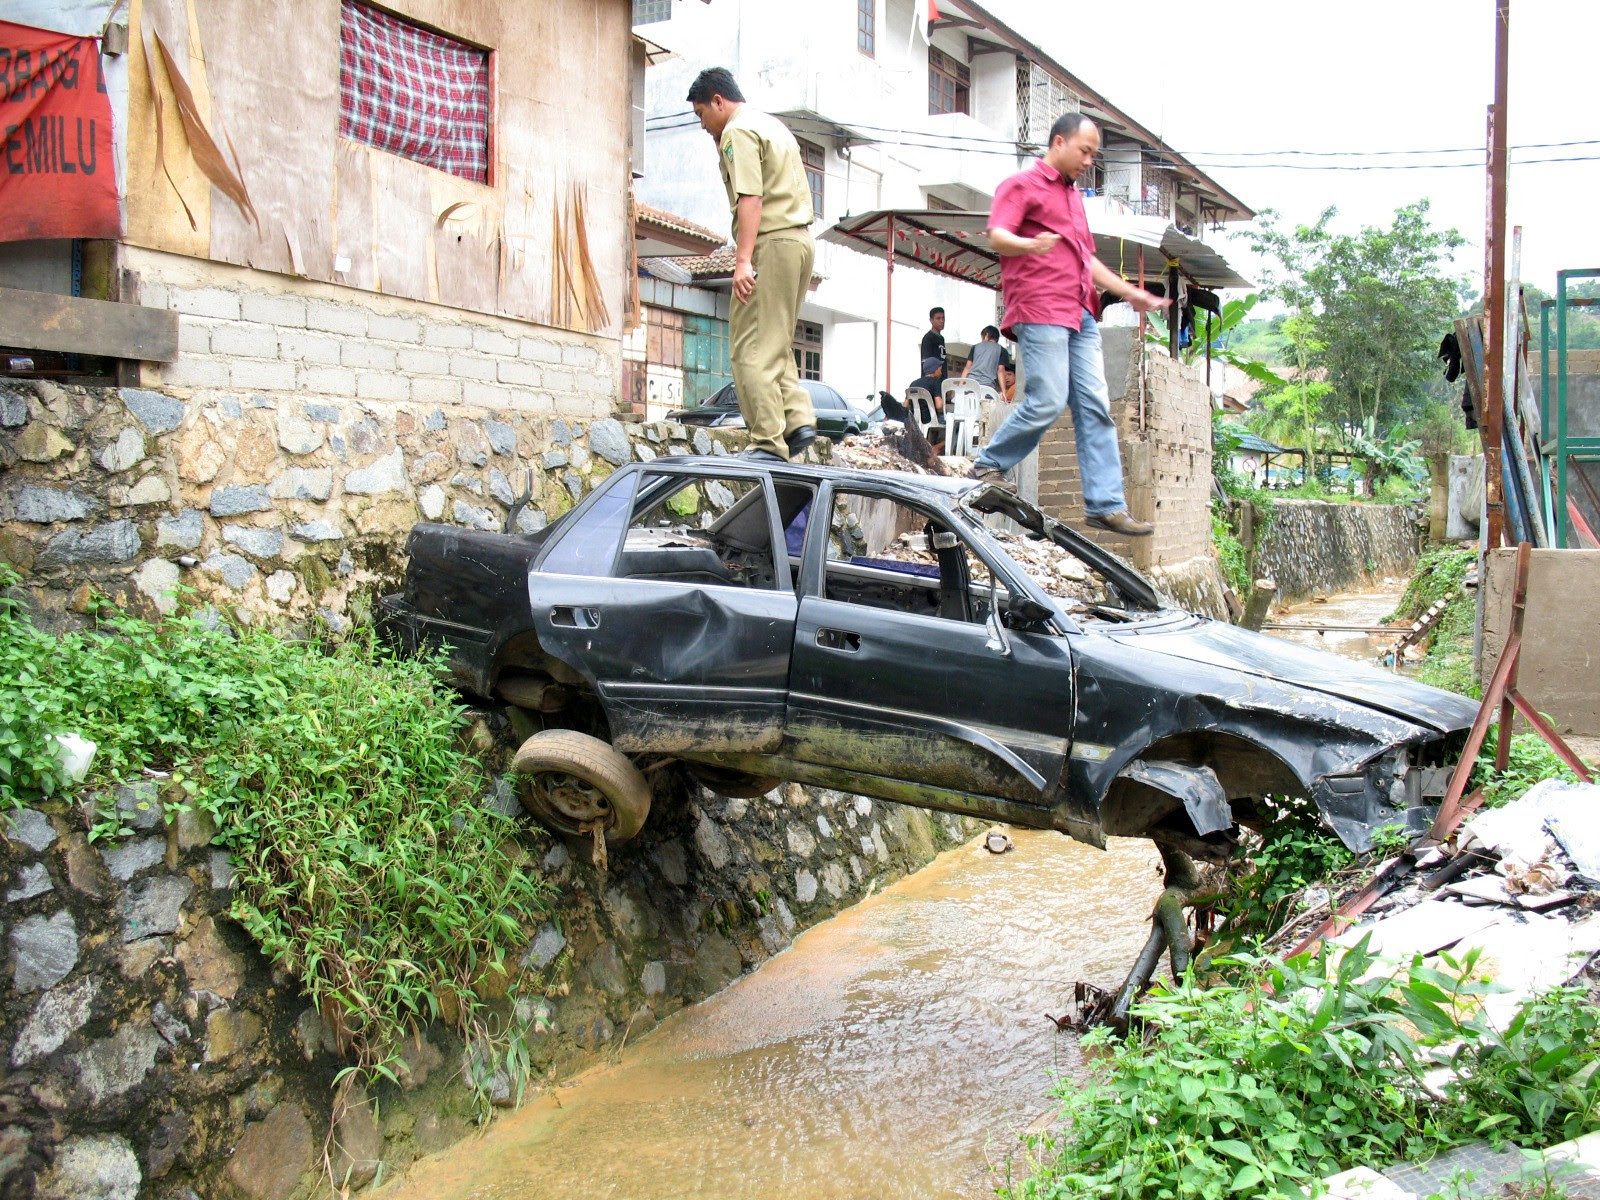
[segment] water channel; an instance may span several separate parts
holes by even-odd
[[[596,1067],[499,1120],[482,1136],[416,1165],[384,1200],[560,1200],[607,1197],[641,1200],[781,1196],[789,1200],[947,1199],[990,1196],[1010,1160],[1020,1161],[1018,1134],[1053,1115],[1052,1080],[1080,1076],[1084,1061],[1075,1036],[1059,1032],[1045,1014],[1059,1014],[1075,979],[1115,988],[1145,940],[1151,906],[1160,889],[1157,855],[1148,841],[1117,839],[1104,853],[1053,833],[1013,831],[1014,850],[993,856],[978,841],[945,853],[926,869],[798,937],[791,948],[702,1004],[674,1015],[610,1064]],[[1332,597],[1273,619],[1330,625],[1373,625],[1395,606],[1396,591]],[[1368,661],[1394,639],[1309,631],[1288,636]]]

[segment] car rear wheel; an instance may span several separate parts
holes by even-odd
[[[684,763],[693,778],[708,790],[723,797],[739,799],[753,799],[764,795],[782,782],[779,778],[753,775],[704,763]]]
[[[521,803],[533,817],[557,833],[579,835],[592,832],[598,822],[609,844],[625,842],[637,834],[649,813],[651,796],[648,781],[628,759],[604,741],[576,731],[557,729],[532,734],[520,747],[513,762]]]

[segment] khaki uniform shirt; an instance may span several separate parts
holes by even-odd
[[[737,239],[737,202],[741,195],[758,195],[763,199],[759,235],[784,229],[809,226],[814,218],[809,187],[798,145],[792,133],[777,118],[744,104],[739,107],[722,132],[719,145],[719,164],[734,219],[734,235]]]

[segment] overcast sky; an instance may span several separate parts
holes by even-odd
[[[1075,74],[1182,152],[1431,150],[1483,146],[1486,108],[1493,98],[1494,0],[1347,0],[1329,4],[1298,0],[1146,0],[1126,5],[1064,0],[987,0],[992,11],[1041,45]],[[1597,139],[1592,146],[1513,152],[1512,159],[1583,154],[1595,161],[1512,167],[1507,223],[1523,226],[1522,279],[1550,290],[1557,269],[1600,266],[1600,0],[1511,0],[1509,142],[1517,144]],[[1457,260],[1481,287],[1485,181],[1481,155],[1474,166],[1434,170],[1312,171],[1206,166],[1207,172],[1252,208],[1276,208],[1290,222],[1310,222],[1329,204],[1337,205],[1341,230],[1389,222],[1396,207],[1426,196],[1436,224],[1455,226],[1470,242]],[[1247,270],[1249,255],[1229,249]]]

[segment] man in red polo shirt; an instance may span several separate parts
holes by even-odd
[[[1053,124],[1046,154],[1030,168],[1005,180],[997,190],[987,231],[992,245],[1001,256],[1004,333],[1017,342],[1024,372],[1024,398],[977,455],[971,477],[1015,488],[1007,472],[1034,450],[1066,406],[1071,408],[1088,525],[1128,536],[1149,536],[1153,526],[1133,519],[1127,511],[1116,428],[1111,416],[1097,319],[1097,289],[1112,291],[1140,313],[1163,307],[1169,302],[1129,283],[1098,261],[1075,179],[1093,163],[1101,144],[1096,124],[1077,113],[1067,113]]]

